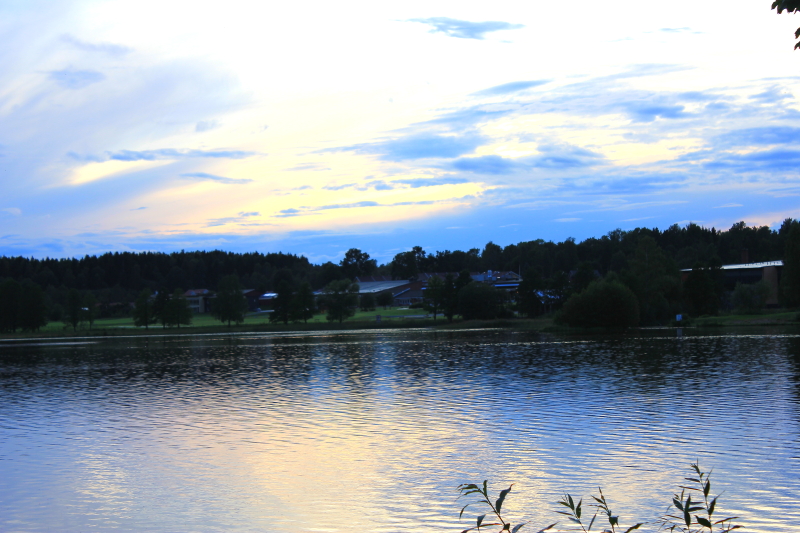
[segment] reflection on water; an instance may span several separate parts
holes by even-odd
[[[79,344],[23,342],[0,345],[0,531],[378,531],[460,531],[456,485],[490,479],[496,488],[516,482],[507,504],[510,516],[528,519],[542,527],[555,519],[555,503],[565,491],[586,496],[600,485],[622,517],[623,525],[658,516],[694,460],[714,469],[714,492],[722,492],[721,511],[741,516],[749,531],[787,532],[800,522],[800,439],[800,336],[775,334],[704,336],[685,328],[679,338],[673,329],[626,337],[564,338],[498,331],[465,332],[389,331],[274,336],[129,338]]]

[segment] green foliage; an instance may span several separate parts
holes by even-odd
[[[394,301],[394,298],[391,291],[386,291],[378,294],[376,300],[377,305],[381,306],[386,308],[392,305]]]
[[[474,282],[476,283],[469,283],[458,291],[458,304],[460,313],[465,320],[471,320],[475,319],[486,320],[497,318],[501,311],[504,298],[503,292],[487,284]]]
[[[458,307],[458,292],[454,278],[451,274],[447,274],[443,282],[442,293],[442,303],[443,313],[449,322],[452,322]]]
[[[706,268],[698,262],[688,274],[683,284],[683,289],[684,301],[691,316],[714,315],[718,313],[720,305],[720,300],[718,279],[720,274],[718,269]]]
[[[461,493],[459,498],[472,495],[477,494],[479,498],[477,502],[467,504],[460,510],[459,519],[463,516],[465,510],[472,505],[488,506],[489,512],[478,516],[476,520],[476,526],[465,529],[460,533],[466,533],[473,530],[479,530],[483,527],[497,526],[501,526],[501,532],[506,531],[513,533],[517,533],[525,524],[524,522],[514,525],[502,516],[502,507],[506,498],[511,491],[513,484],[507,489],[501,490],[497,499],[493,502],[489,495],[486,479],[481,486],[474,484],[462,484],[456,489]],[[537,533],[542,533],[553,528],[556,524],[554,523],[538,531]],[[487,514],[493,515],[487,520]]]
[[[345,254],[345,256],[339,264],[345,276],[351,279],[360,276],[370,275],[377,269],[377,265],[376,261],[370,258],[369,254],[356,248],[350,248]]]
[[[800,0],[774,0],[771,9],[776,10],[779,15],[785,10],[789,13],[792,13],[800,11]],[[800,28],[798,28],[795,33],[795,38],[800,40]],[[800,42],[795,44],[794,49],[800,48]]]
[[[149,325],[156,323],[157,319],[154,311],[153,302],[151,299],[151,292],[147,289],[143,289],[137,297],[132,314],[135,327],[144,327],[149,330]]]
[[[83,299],[79,291],[73,288],[68,291],[67,298],[67,302],[65,307],[63,320],[67,326],[71,326],[75,332],[83,319]]]
[[[15,332],[17,328],[22,326],[19,319],[22,304],[23,294],[22,286],[16,281],[12,279],[8,279],[0,283],[0,331],[4,331]]]
[[[81,322],[88,323],[90,329],[92,328],[97,314],[97,300],[93,294],[87,291],[82,297],[81,318]]]
[[[443,306],[445,297],[445,282],[439,276],[435,276],[429,279],[424,295],[424,308],[433,315],[434,320],[436,320],[437,315],[441,310]]]
[[[323,300],[324,304],[327,308],[327,320],[342,323],[344,319],[353,316],[358,302],[359,284],[353,283],[348,279],[331,281],[323,290]]]
[[[176,289],[167,301],[163,311],[163,315],[162,319],[167,326],[177,326],[179,329],[181,325],[191,325],[193,317],[192,311],[188,301],[185,296],[183,290]]]
[[[742,313],[756,313],[763,309],[771,293],[771,289],[768,282],[762,280],[754,284],[747,284],[737,283],[733,292],[731,302],[735,310]]]
[[[672,317],[677,309],[680,296],[680,279],[679,272],[674,262],[655,241],[651,236],[642,236],[639,240],[633,257],[629,261],[629,268],[623,275],[623,281],[631,288],[638,298],[640,320],[643,325],[650,325],[664,322]]]
[[[667,513],[653,521],[658,526],[658,531],[665,531],[687,533],[728,533],[743,526],[732,523],[737,517],[720,518],[716,515],[719,496],[711,496],[711,473],[702,472],[697,462],[691,465],[693,475],[684,479],[693,485],[680,487],[682,493],[673,495]],[[599,516],[607,522],[609,526],[603,527],[602,533],[629,533],[638,529],[648,523],[640,522],[625,528],[620,525],[620,515],[613,512],[607,499],[602,490],[598,488],[599,496],[591,495],[590,511],[586,514],[583,499],[576,499],[568,493],[557,503],[567,510],[556,510],[558,514],[564,515],[573,524],[576,530],[589,533],[595,525]],[[496,500],[491,501],[486,480],[481,485],[473,484],[462,484],[457,487],[461,497],[477,495],[478,501],[464,505],[459,514],[459,520],[463,517],[465,510],[472,505],[487,507],[489,511],[477,517],[475,526],[462,530],[462,533],[489,527],[500,527],[499,533],[505,532],[516,533],[527,523],[523,522],[515,525],[501,514],[503,506],[514,484],[507,489],[501,490]],[[536,533],[547,531],[558,525],[554,523],[540,530]],[[692,495],[702,495],[693,500]]]
[[[48,309],[44,292],[39,285],[29,280],[25,280],[21,285],[21,299],[19,307],[19,326],[25,331],[37,331],[42,327],[47,325],[47,317]],[[0,302],[4,301],[1,295],[0,297]],[[4,329],[0,324],[0,330]]]
[[[291,319],[297,322],[302,321],[305,323],[314,316],[316,306],[315,299],[311,286],[308,282],[302,282],[294,295],[291,302]]]
[[[544,311],[543,297],[545,293],[545,283],[537,269],[529,269],[525,274],[522,281],[519,286],[518,291],[519,311],[523,314],[531,318],[541,315]]]
[[[626,286],[619,281],[602,280],[592,282],[583,292],[572,295],[565,303],[563,307],[556,317],[555,322],[573,327],[596,327],[617,328],[634,327],[639,324],[639,305],[635,294]]]
[[[781,294],[783,302],[790,307],[796,307],[800,306],[800,222],[791,220],[786,237],[783,260],[784,264],[781,276]]]
[[[291,317],[293,292],[289,283],[282,279],[278,284],[276,292],[276,296],[273,302],[273,309],[269,316],[270,323],[282,322],[287,325]]]
[[[370,293],[366,293],[360,296],[359,307],[362,311],[373,311],[376,309],[375,296]]]
[[[222,278],[219,283],[217,292],[212,304],[212,315],[222,322],[227,322],[228,327],[233,322],[237,324],[244,322],[244,317],[247,307],[247,303],[242,291],[238,276],[234,275],[230,275]]]

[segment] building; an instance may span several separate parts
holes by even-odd
[[[184,294],[193,313],[198,314],[202,314],[210,312],[210,300],[213,296],[213,293],[207,289],[192,289],[186,291]]]
[[[779,304],[779,290],[782,270],[783,268],[783,262],[782,260],[757,263],[746,263],[726,265],[721,266],[722,280],[725,291],[731,292],[734,290],[737,283],[748,284],[754,284],[764,280],[770,287],[770,295],[766,303],[767,307],[777,307]],[[682,280],[685,280],[688,274],[693,269],[682,269]]]

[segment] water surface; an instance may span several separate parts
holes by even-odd
[[[767,331],[733,336],[661,330],[626,336],[571,338],[502,331],[437,332],[388,330],[366,332],[71,340],[67,342],[17,341],[0,344],[0,531],[146,531],[389,532],[460,531],[470,524],[458,521],[457,484],[487,480],[497,490],[516,483],[507,503],[509,515],[542,527],[556,520],[556,501],[567,491],[587,498],[600,485],[626,525],[659,516],[694,460],[714,469],[712,493],[722,492],[721,512],[740,516],[748,531],[790,532],[800,520],[800,335]]]

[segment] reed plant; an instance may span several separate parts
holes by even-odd
[[[678,486],[682,492],[674,494],[667,510],[663,515],[650,522],[640,522],[625,528],[620,525],[620,516],[613,512],[602,489],[598,488],[598,495],[590,495],[591,501],[585,506],[582,498],[577,500],[568,493],[557,503],[563,507],[557,513],[566,516],[570,523],[568,531],[591,532],[595,526],[598,533],[629,533],[651,525],[654,530],[675,533],[729,533],[744,526],[733,524],[738,517],[719,518],[717,506],[719,495],[711,496],[711,473],[700,470],[699,461],[691,464],[692,477],[683,478],[690,484]],[[476,517],[475,526],[462,530],[461,533],[490,528],[500,527],[499,533],[516,533],[527,523],[523,522],[515,524],[502,514],[503,504],[512,490],[513,484],[500,492],[495,500],[490,496],[486,479],[482,484],[463,484],[458,486],[459,498],[476,494],[479,500],[464,505],[459,515],[460,520],[466,509],[474,505],[488,508],[487,512]],[[553,523],[535,532],[542,533],[556,528],[557,523]]]

